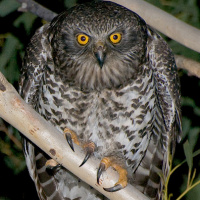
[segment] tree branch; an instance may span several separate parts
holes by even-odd
[[[200,63],[188,58],[182,57],[184,56],[176,55],[175,56],[176,63],[178,67],[179,68],[187,70],[189,75],[198,76],[196,77],[200,78]]]
[[[30,12],[43,19],[47,21],[51,21],[57,14],[50,10],[44,7],[36,2],[32,0],[15,0],[18,1],[20,4],[21,2],[21,7],[18,8],[18,11],[25,12]]]
[[[43,118],[27,104],[23,101],[12,85],[8,83],[4,76],[0,72],[0,116],[6,121],[16,128],[51,157],[70,171],[97,190],[110,199],[117,200],[147,200],[149,199],[132,186],[129,183],[126,188],[121,190],[117,192],[110,193],[103,190],[103,187],[108,187],[112,186],[116,183],[118,179],[118,175],[115,171],[110,168],[102,174],[101,180],[102,184],[98,185],[96,180],[97,178],[97,171],[100,161],[94,157],[90,158],[85,165],[80,168],[79,166],[83,160],[85,155],[82,152],[80,147],[74,144],[75,149],[75,153],[72,151],[64,138],[63,134],[62,134]]]
[[[142,0],[111,0],[111,1],[121,5],[135,12],[143,18],[146,22],[148,24],[156,29],[174,40],[175,40],[189,48],[198,52],[200,52],[200,30],[192,26],[187,24],[171,15],[164,11]]]

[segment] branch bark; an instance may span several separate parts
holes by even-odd
[[[200,63],[188,58],[183,57],[185,56],[175,55],[176,65],[177,63],[178,68],[184,69],[188,71],[188,75],[198,76],[196,77],[200,78]]]
[[[59,131],[44,119],[35,111],[28,105],[24,102],[11,84],[6,80],[4,76],[0,72],[0,117],[2,118],[16,128],[28,138],[38,146],[51,157],[70,171],[97,190],[110,199],[117,200],[147,200],[149,199],[132,186],[130,184],[124,189],[117,192],[111,193],[104,191],[102,187],[108,187],[112,186],[116,183],[118,179],[118,175],[115,171],[110,168],[102,174],[101,180],[102,184],[98,185],[96,181],[97,175],[97,171],[100,161],[94,157],[90,158],[85,165],[80,168],[79,166],[83,160],[85,155],[84,155],[79,146],[74,145],[75,149],[75,153],[71,150],[64,137]]]
[[[25,12],[30,12],[39,17],[47,21],[50,21],[58,14],[44,7],[36,2],[32,0],[17,0],[20,4],[21,2],[21,7],[18,8],[18,11]]]
[[[135,12],[141,16],[146,22],[148,24],[156,29],[174,40],[175,40],[189,48],[198,52],[200,52],[200,30],[192,26],[187,24],[171,15],[164,11],[142,0],[111,0],[111,1],[121,5]]]

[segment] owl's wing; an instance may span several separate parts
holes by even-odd
[[[21,72],[21,76],[19,82],[19,93],[24,100],[24,101],[30,105],[31,105],[34,109],[36,104],[38,96],[37,93],[38,93],[41,80],[45,66],[45,62],[44,58],[45,52],[43,52],[43,48],[41,42],[42,37],[44,28],[42,26],[35,34],[31,40],[26,50],[26,53],[24,57],[23,64]],[[34,148],[27,140],[23,138],[24,150],[24,152],[27,164],[28,170],[33,180],[34,178],[34,173],[35,173],[32,167],[34,164]]]
[[[150,67],[153,73],[153,79],[155,87],[155,93],[157,98],[156,103],[156,107],[152,129],[152,135],[150,140],[145,154],[142,161],[135,174],[136,186],[141,191],[151,197],[156,197],[156,199],[161,199],[163,194],[162,190],[165,184],[165,180],[169,173],[169,154],[173,155],[174,153],[176,142],[180,140],[182,128],[181,127],[180,99],[180,88],[175,61],[172,53],[165,41],[157,34],[149,28],[147,30],[148,34],[147,49],[147,59]]]
[[[20,78],[19,85],[19,92],[22,97],[25,101],[27,103],[37,110],[37,104],[39,93],[40,87],[42,83],[42,79],[44,78],[44,73],[47,61],[48,54],[50,50],[48,44],[47,39],[48,25],[45,25],[38,30],[32,38],[27,48],[22,69],[22,74]],[[48,156],[43,153],[35,146],[31,142],[24,137],[22,140],[24,147],[24,153],[29,173],[34,182],[39,196],[41,200],[45,200],[49,199],[53,195],[58,200],[64,199],[61,194],[57,190],[57,183],[53,176],[49,175],[45,170],[44,166],[48,158]]]
[[[149,38],[148,39],[147,51],[149,60],[153,73],[157,96],[159,105],[161,109],[162,115],[167,133],[169,133],[169,136],[174,143],[179,142],[181,138],[182,127],[181,124],[180,98],[180,85],[175,60],[170,48],[168,46],[166,42],[157,34],[149,28],[148,31]],[[173,145],[172,145],[172,152],[174,149]]]
[[[44,34],[45,25],[38,30],[32,38],[26,50],[26,55],[25,53],[23,64],[22,71],[19,83],[19,92],[22,97],[26,102],[34,107],[35,104],[37,100],[37,95],[45,67],[46,59],[46,52],[41,41],[45,37]]]

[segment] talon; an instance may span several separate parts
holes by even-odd
[[[114,186],[109,188],[103,188],[105,191],[110,192],[115,192],[120,190],[124,188],[123,187],[121,184],[118,184]]]
[[[60,170],[61,164],[57,163],[55,160],[51,159],[49,160],[47,160],[46,164],[45,162],[46,170],[49,174],[54,174],[59,168]]]
[[[89,148],[86,153],[86,155],[83,161],[79,167],[83,166],[89,158],[93,152],[93,150],[92,152]]]
[[[118,172],[119,176],[118,182],[115,185],[115,186],[108,188],[103,188],[105,191],[110,192],[114,192],[122,189],[126,187],[127,185],[127,170],[126,170],[117,164],[116,165],[113,161],[112,163],[112,159],[108,157],[104,157],[101,161],[97,174],[97,182],[99,185],[99,180],[102,173],[102,172],[111,166]]]
[[[66,133],[66,135],[65,133],[66,139],[71,149],[74,151],[74,149],[72,140],[71,135],[70,133]]]
[[[95,148],[95,144],[92,142],[89,143],[84,145],[83,144],[83,148],[87,149],[86,150],[86,155],[83,161],[79,167],[83,166],[87,161],[90,157],[92,153],[93,153]]]
[[[80,145],[80,144],[77,138],[76,133],[71,130],[67,128],[64,129],[64,134],[69,145],[72,150],[74,151],[73,142],[78,145]]]
[[[104,170],[105,172],[105,164],[103,163],[101,163],[98,169],[97,176],[97,182],[99,185],[99,180],[101,175]]]

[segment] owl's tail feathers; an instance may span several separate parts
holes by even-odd
[[[29,173],[35,184],[36,189],[40,200],[51,200],[49,199],[65,200],[65,199],[58,190],[58,186],[53,174],[48,173],[46,169],[47,169],[47,166],[45,166],[46,163],[49,158],[45,153],[43,153],[29,141],[23,138],[24,150],[27,165],[29,172]]]
[[[58,165],[52,168],[52,170],[46,166],[45,166],[48,160],[46,158],[42,153],[38,152],[39,153],[36,153],[36,166],[35,180],[34,180],[38,194],[41,200],[47,200],[54,199],[63,200],[65,199],[60,193],[58,190],[58,187],[53,174],[48,172],[50,171],[54,171],[58,169],[57,167]]]
[[[169,168],[163,160],[165,160],[165,156],[162,150],[161,151],[161,146],[159,142],[155,143],[155,140],[151,139],[148,148],[144,157],[142,161],[135,172],[134,177],[134,183],[135,187],[151,199],[161,200],[162,198],[162,192],[164,184],[164,177],[168,174]]]

